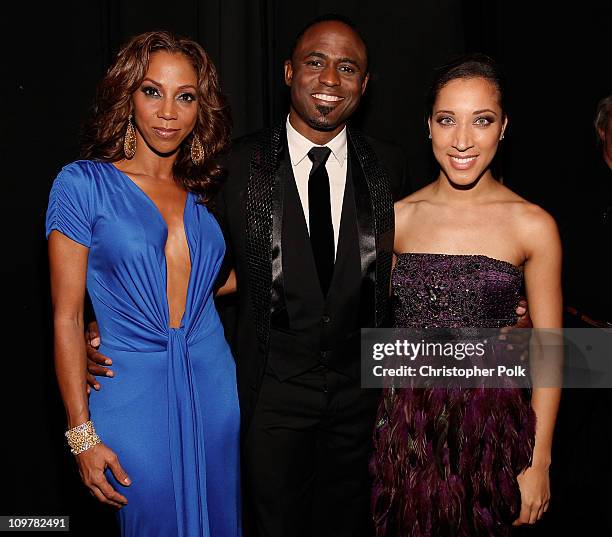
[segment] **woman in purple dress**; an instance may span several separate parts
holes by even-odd
[[[432,87],[428,113],[429,137],[441,171],[435,181],[396,204],[395,266],[392,278],[392,298],[395,327],[500,327],[516,324],[516,304],[524,283],[534,328],[561,328],[560,243],[554,219],[542,209],[520,197],[494,178],[490,167],[507,127],[502,79],[495,63],[484,55],[465,56],[440,69]],[[560,389],[535,387],[529,392],[516,388],[493,389],[457,388],[385,389],[374,434],[375,450],[371,465],[374,478],[373,507],[377,536],[479,536],[508,535],[513,525],[535,523],[547,509],[550,497],[549,476],[552,437],[560,396]]]

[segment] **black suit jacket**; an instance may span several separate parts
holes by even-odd
[[[406,160],[398,148],[372,139],[349,127],[348,134],[349,154],[347,180],[347,190],[354,201],[354,232],[352,239],[345,216],[346,194],[335,266],[342,266],[340,256],[353,254],[357,262],[356,272],[347,269],[346,275],[357,273],[358,285],[347,285],[348,293],[358,293],[359,318],[330,325],[321,351],[321,331],[310,325],[302,329],[292,330],[290,297],[286,296],[286,269],[294,252],[287,249],[287,233],[299,241],[300,231],[286,226],[288,217],[299,223],[292,211],[295,204],[294,180],[288,154],[285,124],[237,140],[222,163],[228,169],[228,180],[216,201],[215,209],[227,243],[225,269],[235,268],[238,282],[238,302],[237,325],[233,346],[236,356],[238,384],[244,433],[248,429],[265,368],[271,365],[281,380],[304,369],[320,355],[322,362],[346,372],[359,372],[358,331],[359,326],[383,326],[387,320],[389,282],[394,234],[393,200],[407,195],[411,190]],[[352,297],[341,291],[345,284],[335,275],[328,298],[310,305],[312,317],[325,317],[329,307],[346,311]],[[303,296],[308,296],[308,279],[317,276],[310,271],[303,271]],[[348,242],[354,239],[359,252]],[[292,272],[292,286],[298,280]],[[310,312],[301,312],[303,319]],[[280,359],[283,348],[286,356]],[[350,331],[351,345],[347,344]]]

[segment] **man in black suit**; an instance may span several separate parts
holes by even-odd
[[[379,392],[360,388],[360,328],[386,325],[394,230],[393,200],[410,193],[405,159],[399,150],[374,140],[347,125],[368,84],[367,47],[349,20],[327,15],[308,25],[297,37],[290,59],[285,62],[285,80],[291,91],[291,105],[286,123],[237,141],[225,161],[229,178],[215,206],[227,241],[226,268],[235,268],[238,287],[238,318],[235,348],[242,421],[245,502],[252,511],[259,537],[342,536],[370,535],[368,460]],[[104,357],[88,349],[89,359],[104,365]],[[105,369],[90,362],[90,373],[104,374]]]
[[[399,151],[367,137],[345,124],[357,107],[368,83],[366,44],[348,20],[326,16],[307,26],[298,36],[290,59],[285,62],[285,81],[291,92],[290,110],[286,123],[237,141],[225,163],[230,175],[216,206],[228,246],[228,264],[235,267],[239,298],[235,348],[244,440],[243,473],[259,536],[368,536],[370,486],[367,468],[379,392],[360,388],[360,327],[380,326],[386,323],[394,228],[393,199],[409,194],[405,160]]]

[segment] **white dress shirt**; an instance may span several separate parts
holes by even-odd
[[[330,197],[332,222],[334,237],[334,250],[337,251],[338,241],[347,171],[347,162],[348,156],[346,127],[336,136],[324,146],[320,146],[312,142],[295,130],[287,117],[286,127],[289,153],[293,171],[307,226],[309,229],[309,211],[308,188],[309,175],[312,168],[312,162],[308,157],[308,153],[312,147],[327,147],[332,151],[326,162],[326,168],[330,183]]]

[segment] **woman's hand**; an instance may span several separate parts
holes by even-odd
[[[103,503],[111,505],[117,508],[121,508],[128,503],[127,499],[113,488],[106,478],[104,472],[107,467],[110,468],[114,476],[118,482],[126,486],[130,485],[131,481],[127,474],[120,464],[117,455],[110,449],[102,443],[100,443],[84,451],[76,456],[77,462],[82,480],[96,498]]]
[[[513,525],[516,526],[523,524],[534,524],[548,510],[550,498],[550,486],[548,465],[534,464],[523,471],[517,478],[521,496],[521,511],[518,519],[514,521]]]

